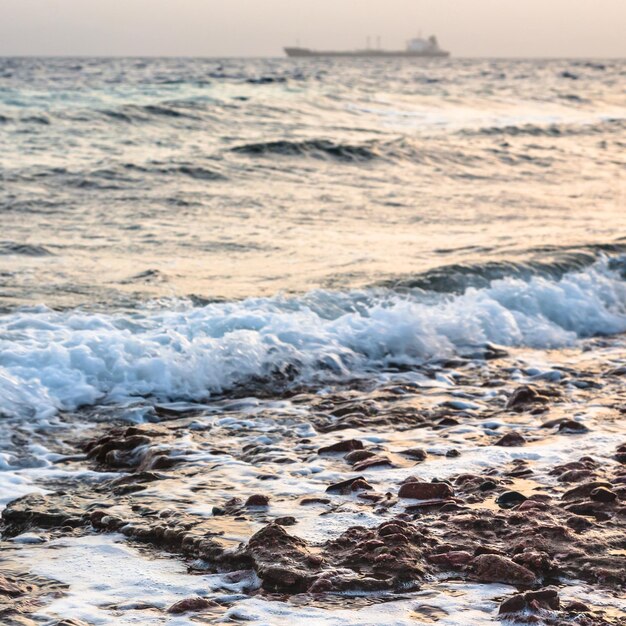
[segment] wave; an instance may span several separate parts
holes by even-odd
[[[578,338],[626,332],[626,285],[623,274],[625,260],[606,257],[582,271],[565,273],[559,280],[536,276],[526,280],[513,276],[493,281],[485,288],[469,288],[459,295],[417,292],[401,293],[385,289],[338,293],[317,290],[298,298],[263,298],[195,307],[188,304],[115,315],[41,309],[15,312],[0,317],[0,413],[9,416],[42,418],[95,403],[127,402],[139,398],[198,401],[234,389],[280,389],[287,385],[340,381],[390,368],[419,366],[430,360],[477,352],[477,347],[492,344],[553,348],[573,344]]]
[[[357,162],[368,161],[380,158],[380,153],[376,151],[374,144],[363,144],[359,145],[339,143],[324,139],[298,140],[280,140],[240,145],[232,148],[232,152],[255,156],[275,155],[290,156],[306,156],[316,158],[330,158],[343,161],[352,161]]]
[[[581,271],[597,262],[602,254],[626,254],[626,244],[616,243],[613,244],[599,244],[576,248],[546,246],[525,251],[527,258],[522,261],[489,261],[481,263],[444,265],[409,277],[404,276],[379,282],[376,286],[390,288],[396,291],[418,289],[443,293],[459,293],[470,287],[479,288],[487,287],[493,280],[515,277],[526,281],[534,277],[541,277],[557,280],[568,272]],[[608,263],[615,270],[620,268],[620,257],[614,255]],[[438,250],[441,255],[455,250]]]
[[[0,255],[15,255],[37,257],[54,255],[53,253],[44,246],[20,243],[9,241],[0,242]]]
[[[519,136],[542,137],[558,137],[588,135],[605,135],[626,129],[626,118],[611,118],[597,122],[593,122],[573,124],[555,123],[543,125],[535,124],[525,124],[487,127],[476,130],[467,129],[460,131],[460,135],[469,136],[483,135],[488,136]],[[570,100],[580,100],[580,97],[574,94],[568,94],[562,98]]]

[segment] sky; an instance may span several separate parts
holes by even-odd
[[[384,48],[403,48],[407,39],[420,34],[436,34],[442,47],[451,51],[454,56],[503,57],[555,56],[560,57],[626,57],[626,0],[0,0],[0,55],[265,56],[281,56],[283,46],[299,44],[315,48],[347,49],[364,46],[367,35],[374,42],[379,35]]]

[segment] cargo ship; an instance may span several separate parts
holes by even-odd
[[[338,51],[319,51],[301,47],[285,47],[284,50],[288,57],[302,58],[315,57],[354,57],[377,58],[402,57],[433,58],[450,57],[450,52],[440,49],[436,36],[431,36],[425,39],[420,37],[411,39],[404,50],[386,50],[379,48],[370,48],[369,44],[365,49],[360,50]]]

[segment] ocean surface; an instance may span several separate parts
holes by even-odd
[[[497,350],[532,350],[526,375],[552,380],[549,363],[584,345],[607,348],[626,331],[626,60],[284,60],[3,58],[0,69],[0,504],[30,492],[44,493],[63,480],[95,479],[92,469],[58,470],[57,461],[69,451],[56,434],[87,432],[94,424],[154,421],[154,406],[167,405],[171,411],[204,410],[214,418],[214,402],[251,401],[281,408],[288,394],[387,383],[396,376],[419,378],[431,364],[460,359],[478,366]],[[311,624],[380,623],[389,617],[348,616],[343,620],[315,607]],[[252,603],[251,623],[283,623]],[[68,604],[64,614],[85,619],[90,610]],[[105,543],[92,550],[126,550]],[[119,615],[109,623],[154,623],[124,620]],[[287,607],[280,620],[299,613]]]

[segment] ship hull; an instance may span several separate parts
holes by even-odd
[[[304,48],[294,48],[288,47],[284,49],[288,57],[297,58],[316,58],[320,57],[345,58],[446,58],[450,56],[449,52],[441,50],[435,51],[413,51],[401,50],[397,51],[375,50],[339,51],[317,51]]]

